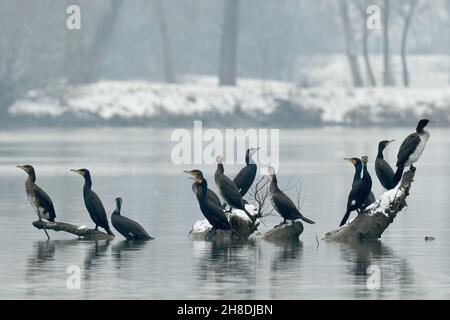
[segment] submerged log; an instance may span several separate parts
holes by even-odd
[[[299,220],[294,221],[290,221],[284,224],[279,226],[275,226],[274,228],[267,232],[262,235],[263,239],[271,241],[285,241],[298,240],[304,229],[303,223]]]
[[[382,234],[394,220],[398,213],[402,211],[406,205],[406,199],[409,195],[410,188],[415,176],[415,170],[410,170],[403,175],[401,183],[395,188],[384,193],[379,200],[378,200],[348,224],[336,230],[329,232],[325,235],[324,240],[330,241],[349,242],[356,240],[374,240],[380,238]]]
[[[61,222],[39,221],[35,221],[31,224],[37,229],[41,230],[45,228],[46,230],[61,231],[73,234],[86,240],[110,240],[114,239],[114,236],[108,234],[100,231],[99,230],[89,229],[85,227],[81,227],[67,223]]]

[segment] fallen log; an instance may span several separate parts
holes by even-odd
[[[41,220],[43,221],[34,221],[32,224],[34,227],[40,230],[44,229],[49,230],[57,231],[57,232],[61,231],[73,234],[86,240],[110,240],[114,239],[114,236],[108,234],[100,231],[99,230],[89,229],[83,226],[77,226],[72,224],[61,222],[53,222],[47,221]]]
[[[327,233],[323,239],[328,241],[349,242],[357,240],[375,240],[381,237],[382,234],[394,220],[398,213],[399,213],[406,207],[406,199],[409,195],[410,189],[415,176],[415,170],[410,170],[403,175],[401,183],[395,188],[386,192],[374,203],[370,206],[362,213],[356,216],[356,218],[346,225],[336,230]]]

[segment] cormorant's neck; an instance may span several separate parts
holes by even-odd
[[[220,164],[217,164],[217,168],[216,172],[219,172],[217,173],[223,174],[224,172],[224,167],[222,163],[218,163]]]
[[[85,183],[84,188],[89,189],[92,187],[92,181],[90,175],[87,175],[83,178],[85,178]]]
[[[206,180],[203,180],[199,185],[198,183],[197,197],[199,201],[202,201],[206,199],[207,197],[207,184]]]
[[[360,163],[358,163],[355,165],[355,169],[354,180],[358,180],[362,178],[361,177],[362,167]]]
[[[270,189],[273,193],[273,191],[278,191],[279,189],[277,183],[277,179],[276,175],[273,175],[271,178]]]
[[[369,175],[367,167],[367,164],[363,164],[363,177],[367,177]]]
[[[30,172],[32,173],[29,173],[28,178],[29,182],[34,183],[36,182],[36,176],[34,172]]]
[[[377,158],[384,159],[383,152],[385,148],[385,147],[381,145],[379,145],[378,150]]]
[[[245,161],[247,166],[250,165],[256,165],[256,164],[253,159],[247,151]]]

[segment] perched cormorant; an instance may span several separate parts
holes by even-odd
[[[343,160],[346,160],[350,162],[354,165],[355,169],[355,173],[353,178],[352,187],[353,188],[356,182],[361,180],[361,176],[363,165],[361,159],[357,158],[346,158]],[[376,201],[376,199],[372,191],[371,191],[367,199],[362,206],[362,210],[366,208]]]
[[[380,142],[379,141],[378,152],[375,163],[375,168],[376,174],[380,182],[385,189],[390,190],[395,188],[397,184],[394,178],[395,174],[392,168],[386,160],[384,160],[383,152],[386,147],[395,140],[388,141],[384,140]]]
[[[208,221],[213,227],[211,231],[206,235],[205,239],[208,240],[215,234],[217,229],[222,230],[229,230],[240,238],[244,238],[239,233],[232,228],[225,214],[221,205],[216,203],[213,199],[209,198],[207,194],[208,187],[207,186],[207,180],[203,177],[197,176],[191,179],[195,179],[194,180],[192,189],[197,198],[200,208],[203,214]]]
[[[233,181],[237,187],[242,197],[247,193],[253,183],[256,176],[257,170],[257,166],[252,157],[260,148],[251,148],[247,150],[245,160],[246,166],[240,170],[240,171],[236,176]]]
[[[128,218],[121,215],[122,199],[120,198],[115,198],[116,205],[116,209],[111,215],[111,223],[116,230],[123,236],[128,240],[151,240],[153,239],[145,230],[140,224]]]
[[[221,208],[222,204],[219,197],[218,198],[217,194],[208,188],[207,189],[207,198],[212,202]],[[191,175],[195,178],[198,178],[203,179],[204,177],[202,171],[198,170],[192,170],[188,171],[183,171],[186,173]],[[197,193],[195,189],[199,187],[199,185],[194,182],[192,185],[192,188],[195,195]]]
[[[236,185],[225,175],[224,176],[223,157],[221,156],[216,157],[217,167],[215,174],[215,182],[217,186],[222,197],[229,206],[236,209],[243,210],[253,223],[257,219],[247,211],[245,207],[245,203]]]
[[[368,157],[364,155],[361,159],[363,166],[363,175],[361,179],[353,183],[352,189],[349,195],[347,205],[347,210],[340,224],[340,226],[344,225],[347,221],[351,212],[357,210],[359,214],[363,209],[363,205],[369,196],[371,192],[372,184],[372,180],[367,168]]]
[[[418,124],[415,132],[411,134],[405,139],[400,148],[398,154],[397,158],[398,160],[396,164],[397,168],[394,179],[396,183],[400,182],[405,167],[411,166],[411,169],[414,169],[413,164],[418,161],[425,148],[427,142],[430,136],[429,132],[424,129],[430,121],[427,119],[421,119]]]
[[[98,230],[99,226],[105,229],[106,232],[111,235],[114,236],[114,235],[110,229],[105,209],[100,199],[96,193],[91,189],[92,183],[91,176],[89,170],[85,169],[81,169],[77,170],[72,169],[71,171],[79,174],[84,177],[85,183],[83,189],[83,194],[85,205],[88,211],[91,218],[95,224],[95,230]]]
[[[56,217],[54,206],[52,201],[45,191],[42,190],[36,183],[36,176],[34,168],[30,165],[25,165],[21,166],[16,166],[24,171],[29,175],[25,183],[25,188],[27,196],[31,205],[36,211],[39,220],[45,219],[49,221],[54,221]],[[48,238],[50,237],[44,227],[44,230]]]
[[[277,178],[273,167],[268,167],[268,170],[270,182],[270,191],[272,203],[275,210],[283,217],[284,221],[279,225],[285,224],[287,220],[295,220],[300,219],[310,224],[315,224],[315,222],[305,217],[301,214],[296,206],[292,200],[284,193],[280,190],[277,184]]]

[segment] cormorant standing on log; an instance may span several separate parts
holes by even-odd
[[[110,229],[105,209],[100,199],[96,193],[91,189],[92,183],[91,176],[89,170],[85,169],[81,169],[77,170],[70,170],[84,177],[85,181],[83,189],[83,194],[85,205],[88,211],[91,218],[95,224],[95,230],[98,230],[99,226],[105,229],[106,232],[111,235],[114,236],[114,235]]]
[[[205,240],[209,240],[215,234],[217,229],[222,230],[229,230],[240,238],[244,237],[232,228],[226,216],[220,203],[218,204],[213,200],[207,196],[207,181],[204,177],[195,176],[193,184],[193,191],[196,196],[201,210],[203,214],[208,221],[213,227],[211,231],[206,235]]]
[[[270,183],[270,191],[272,203],[275,210],[282,216],[284,220],[280,225],[286,224],[286,220],[295,220],[300,219],[310,224],[315,224],[315,222],[303,216],[299,211],[292,200],[284,193],[280,190],[277,184],[277,178],[275,174],[275,169],[272,167],[268,167],[269,178],[271,182]]]
[[[363,166],[361,159],[357,158],[346,158],[343,160],[346,160],[350,162],[354,165],[355,169],[355,171],[352,184],[352,188],[354,187],[356,182],[361,180],[361,174]],[[371,191],[367,199],[362,206],[362,210],[366,208],[376,201],[376,199],[372,191]]]
[[[237,187],[242,197],[247,193],[254,181],[256,176],[257,170],[257,166],[252,157],[260,148],[251,148],[246,151],[246,155],[245,159],[246,165],[236,176],[233,181]]]
[[[379,141],[378,152],[375,163],[375,168],[376,174],[381,184],[386,190],[390,190],[395,188],[397,184],[394,178],[395,174],[392,168],[389,164],[384,158],[383,152],[386,147],[391,143],[396,140],[387,141],[389,140],[384,140],[380,142]]]
[[[215,204],[220,207],[222,206],[220,199],[215,192],[214,193],[211,189],[207,188],[206,195],[209,200]],[[204,177],[202,171],[198,170],[192,170],[188,171],[183,172],[191,175],[195,178],[204,179]],[[192,189],[195,195],[196,194],[197,194],[196,190],[199,186],[200,185],[194,182],[192,185]]]
[[[25,165],[21,166],[16,166],[24,171],[29,175],[25,183],[25,188],[27,196],[31,205],[36,211],[39,220],[45,219],[49,221],[54,221],[56,217],[54,206],[52,201],[48,194],[37,185],[36,184],[36,176],[34,168],[30,165]],[[48,239],[50,238],[45,228],[43,229],[46,234]]]
[[[411,134],[405,139],[400,148],[398,154],[397,158],[398,160],[396,164],[397,168],[394,179],[396,183],[400,182],[403,174],[404,168],[410,166],[414,170],[413,164],[418,161],[423,152],[428,141],[430,136],[429,132],[425,130],[425,127],[431,122],[427,119],[421,119],[418,124],[415,132]]]
[[[351,212],[357,210],[359,214],[363,209],[363,205],[369,196],[371,192],[372,184],[372,180],[367,168],[368,157],[364,155],[361,159],[363,166],[363,175],[360,180],[353,183],[352,189],[349,195],[347,205],[347,210],[340,224],[340,226],[344,225],[347,221]]]
[[[253,223],[255,222],[256,218],[247,211],[245,207],[245,203],[236,185],[225,175],[224,176],[223,157],[221,156],[216,157],[217,167],[215,174],[215,182],[217,186],[222,197],[229,206],[236,209],[243,210]]]
[[[116,205],[116,209],[111,215],[111,223],[116,230],[123,236],[128,240],[151,240],[153,239],[145,230],[140,224],[128,218],[121,215],[122,198],[115,198]]]

